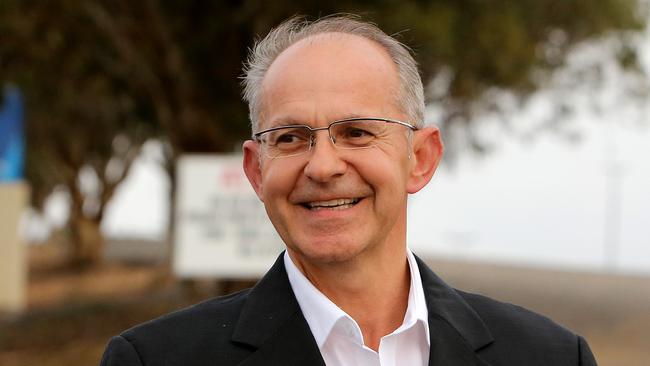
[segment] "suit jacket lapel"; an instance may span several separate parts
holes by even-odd
[[[430,350],[429,365],[456,365],[460,366],[479,365],[490,365],[479,358],[476,351],[492,343],[493,339],[491,334],[479,316],[455,290],[450,287],[431,271],[426,264],[416,257],[424,290],[427,305],[431,345]]]
[[[489,364],[481,359],[477,354],[473,348],[454,327],[449,324],[446,320],[430,314],[429,317],[429,326],[431,343],[430,347],[429,364],[431,366],[449,365],[460,366],[489,366]]]
[[[241,366],[266,365],[325,365],[313,336],[296,300],[292,290],[284,266],[282,253],[269,271],[251,291],[237,323],[231,340],[252,349],[254,353],[240,364]]]
[[[252,354],[242,362],[240,366],[269,365],[325,365],[313,336],[296,300],[287,277],[282,253],[269,271],[251,291],[237,323],[232,338],[233,342],[251,349]],[[477,355],[477,351],[493,342],[492,336],[479,316],[456,291],[446,284],[428,268],[425,263],[416,257],[422,280],[429,315],[428,317],[431,343],[429,365],[482,366],[490,366]]]
[[[325,366],[323,359],[306,322],[300,313],[294,313],[285,323],[281,325],[275,334],[271,337],[255,352],[248,358],[239,366],[268,365],[281,365],[291,366],[316,365]]]

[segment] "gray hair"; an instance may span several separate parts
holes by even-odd
[[[412,56],[409,48],[394,38],[386,34],[374,24],[362,21],[358,16],[350,15],[334,15],[311,22],[301,17],[294,17],[287,20],[272,30],[262,39],[257,41],[249,53],[249,57],[244,65],[243,88],[243,99],[249,104],[249,115],[253,131],[257,131],[259,126],[260,110],[262,103],[262,82],[270,66],[281,53],[292,45],[299,41],[312,36],[325,33],[342,33],[359,36],[375,42],[385,49],[396,66],[400,84],[397,99],[399,105],[415,127],[422,127],[424,123],[424,94],[423,87],[416,62]]]

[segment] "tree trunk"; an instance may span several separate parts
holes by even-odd
[[[76,185],[71,187],[71,196],[70,215],[68,223],[70,248],[69,258],[71,266],[76,267],[87,267],[97,263],[101,260],[104,248],[105,240],[100,228],[101,218],[94,218],[85,216],[83,210],[83,197]]]
[[[168,216],[169,218],[166,236],[167,255],[166,257],[167,269],[171,275],[173,271],[172,267],[173,259],[175,253],[175,246],[176,224],[175,218],[176,204],[177,178],[176,176],[177,172],[177,153],[170,145],[165,158],[164,166],[169,178],[169,194],[168,198],[170,203]]]
[[[101,260],[105,243],[105,240],[100,228],[100,222],[87,218],[82,215],[72,218],[69,223],[71,236],[70,240],[71,246],[70,260],[72,266],[79,267],[86,267],[95,264]]]

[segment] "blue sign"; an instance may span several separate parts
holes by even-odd
[[[21,94],[17,88],[10,86],[5,86],[3,93],[3,98],[0,98],[0,139],[0,183],[20,180],[23,175],[25,148],[23,133],[23,103]]]

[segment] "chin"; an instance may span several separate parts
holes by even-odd
[[[354,245],[349,239],[343,240],[336,240],[332,238],[327,240],[311,240],[307,242],[287,244],[288,249],[292,251],[300,257],[300,260],[316,264],[330,264],[343,263],[351,261],[358,257],[364,250],[365,246],[359,245],[360,241],[355,241]]]

